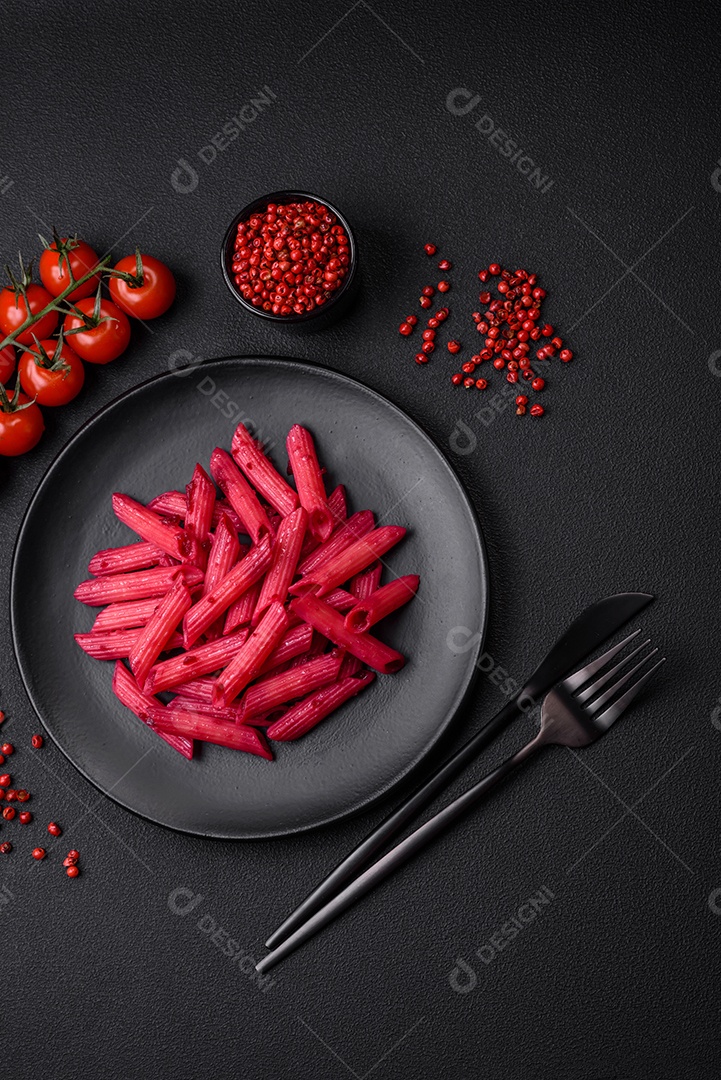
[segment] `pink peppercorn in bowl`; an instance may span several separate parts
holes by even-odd
[[[221,250],[221,265],[226,284],[239,304],[252,314],[294,329],[321,329],[346,311],[355,295],[357,283],[357,248],[351,229],[343,215],[327,201],[309,193],[296,191],[279,191],[254,200],[239,212],[228,227]]]

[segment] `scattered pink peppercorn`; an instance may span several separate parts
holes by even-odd
[[[435,318],[440,322],[444,321],[448,317],[449,313],[449,308],[443,307],[437,312]]]
[[[41,860],[45,858],[46,852],[44,848],[40,847],[35,847],[32,852],[32,857],[37,860]]]
[[[446,293],[451,287],[449,282],[445,280],[441,280],[437,285],[438,291],[442,293]]]
[[[424,250],[427,255],[431,257],[437,253],[437,246],[431,243],[426,243],[424,246]]]
[[[8,756],[13,754],[14,750],[13,744],[7,742],[0,745],[0,750],[4,755]]]
[[[520,416],[525,415],[526,411],[526,406],[522,404],[521,404],[517,406],[516,411],[516,415]]]
[[[466,377],[463,381],[464,388],[469,389],[475,386],[475,380],[471,377]]]
[[[440,324],[438,319],[433,316],[428,319],[427,326],[432,329],[437,329]]]
[[[527,395],[523,394],[517,395],[515,400],[517,405],[527,405],[529,400]]]
[[[411,315],[406,316],[404,322],[413,327],[417,326],[418,318],[416,315],[411,314]]]
[[[4,854],[9,854],[12,850],[12,844],[9,842],[3,842],[0,846],[0,851]]]
[[[438,264],[438,268],[442,271],[448,271],[452,269],[452,264],[450,260],[446,259],[442,259]]]
[[[531,415],[535,417],[539,417],[543,416],[545,411],[543,406],[539,404],[535,404],[531,406],[530,411]]]
[[[8,787],[11,783],[12,779],[11,775],[7,773],[2,773],[4,774],[0,774],[0,786],[4,787]]]
[[[489,273],[487,269],[482,269],[478,274],[479,279],[482,283],[486,283],[489,277]]]
[[[428,286],[423,287],[421,291],[421,295],[427,297],[431,297],[435,294],[435,290],[433,286],[428,285]]]
[[[422,352],[420,352],[415,355],[415,362],[418,364],[424,364],[428,363],[429,357]]]
[[[540,391],[544,389],[545,385],[545,380],[540,377],[536,377],[531,384],[534,391]]]
[[[19,820],[23,824],[27,824],[31,822],[33,818],[32,812],[26,810],[20,812],[18,816]]]
[[[43,736],[39,734],[32,735],[31,742],[32,746],[37,749],[42,747],[44,742]]]
[[[488,384],[486,378],[478,378],[475,383],[477,390],[485,390]]]
[[[565,348],[560,351],[559,356],[562,362],[567,363],[573,359],[573,352],[569,349]]]
[[[447,348],[450,354],[457,354],[461,349],[461,344],[459,341],[452,339],[447,344]]]
[[[58,824],[54,822],[50,822],[47,827],[49,834],[55,837],[62,835],[62,830]]]
[[[430,328],[422,331],[422,338],[424,341],[433,340],[435,339],[436,333],[435,329]]]
[[[494,263],[489,265],[488,271],[491,276],[498,276],[501,272],[501,268],[499,264]]]
[[[79,875],[80,871],[77,865],[74,864],[67,867],[66,872],[67,876],[71,878],[75,878]]]
[[[451,376],[451,380],[454,386],[458,386],[463,380],[463,375],[460,373],[456,373]]]
[[[12,807],[5,807],[2,812],[3,818],[8,821],[13,820],[16,814],[16,810]]]
[[[19,789],[16,796],[18,801],[23,803],[28,801],[30,798],[30,794],[27,790],[23,789]]]
[[[420,306],[424,309],[430,308],[432,303],[431,298],[427,296],[421,295],[419,301]]]
[[[403,322],[399,327],[399,333],[404,336],[409,336],[412,332],[413,328],[409,323]]]
[[[435,348],[435,343],[432,341],[424,341],[422,348],[422,353],[429,354],[433,352]]]

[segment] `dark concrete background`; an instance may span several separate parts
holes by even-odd
[[[36,235],[54,224],[120,256],[138,245],[172,264],[180,283],[176,308],[149,329],[136,328],[130,353],[107,369],[90,370],[82,397],[48,420],[45,441],[29,457],[0,464],[3,604],[20,516],[45,469],[78,425],[118,394],[178,359],[250,353],[307,357],[358,377],[405,408],[443,447],[474,496],[489,550],[493,602],[486,651],[515,677],[523,678],[566,622],[589,601],[618,589],[649,589],[660,598],[642,621],[668,654],[668,665],[622,727],[582,755],[551,751],[466,822],[278,970],[266,992],[210,939],[214,925],[256,957],[267,932],[383,813],[383,808],[329,829],[270,844],[205,842],[152,827],[101,797],[52,746],[32,755],[28,739],[37,726],[18,678],[5,617],[0,626],[2,731],[18,745],[13,769],[33,791],[37,840],[51,815],[83,855],[83,876],[70,883],[55,860],[35,865],[24,842],[0,866],[3,971],[3,1059],[9,1076],[44,1077],[355,1077],[574,1080],[717,1077],[721,1063],[719,1016],[721,680],[717,663],[720,355],[718,320],[721,138],[718,129],[718,22],[710,5],[606,4],[601,6],[432,4],[222,4],[26,5],[10,0],[2,13],[0,163],[2,261],[38,250]],[[396,329],[430,272],[420,246],[430,238],[456,263],[450,329],[470,347],[477,269],[493,260],[536,269],[550,294],[543,312],[567,334],[578,361],[549,369],[546,419],[518,421],[509,409],[484,425],[479,398],[450,388],[455,362],[439,351],[423,370]],[[298,185],[342,207],[356,229],[363,261],[363,294],[353,314],[329,332],[297,340],[246,317],[225,290],[217,264],[222,232],[241,204],[266,191]],[[485,114],[521,146],[553,184],[538,192],[474,125]],[[210,164],[198,156],[216,133],[267,85],[276,97]],[[554,898],[499,956],[481,948],[544,886]],[[503,702],[498,688],[482,678],[474,707],[455,727],[458,742]],[[521,722],[456,787],[464,786],[528,734]],[[481,95],[474,111],[454,116],[445,102],[456,87]],[[473,431],[473,452],[455,453],[459,419]],[[476,985],[461,994],[458,958],[472,967]],[[191,913],[178,915],[181,886],[197,897]]]

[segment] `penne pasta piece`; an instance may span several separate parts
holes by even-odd
[[[242,700],[244,723],[252,723],[254,717],[266,714],[287,702],[291,701],[336,680],[342,660],[342,653],[335,651],[329,654],[320,656],[298,666],[277,674],[268,676],[247,690]]]
[[[357,675],[363,667],[362,663],[357,658],[346,652],[339,673],[339,681],[345,678]]]
[[[234,460],[253,486],[280,515],[284,517],[292,513],[299,505],[298,496],[259,447],[243,424],[239,424],[233,437],[231,449]]]
[[[359,601],[364,600],[379,588],[382,572],[382,564],[379,562],[372,565],[354,577],[349,584],[349,590]]]
[[[325,543],[317,546],[298,566],[298,572],[303,575],[312,572],[334,558],[348,548],[356,541],[372,531],[375,523],[373,513],[367,509],[356,513],[338,528]]]
[[[258,676],[263,665],[279,643],[287,628],[288,617],[282,604],[274,600],[268,607],[258,625],[216,680],[213,695],[213,703],[222,706],[229,705],[245,687]]]
[[[291,660],[299,660],[311,650],[314,632],[312,627],[306,624],[302,624],[290,630],[286,634],[267,659],[257,674],[262,676]]]
[[[262,586],[262,580],[258,580],[236,601],[231,605],[226,614],[223,635],[232,633],[239,628],[250,623],[253,615]]]
[[[162,600],[158,597],[141,600],[117,603],[111,604],[99,612],[92,627],[92,632],[137,628],[146,625]]]
[[[87,654],[96,659],[107,660],[125,659],[129,656],[139,637],[142,632],[142,627],[128,630],[108,631],[74,634],[75,641]],[[167,644],[166,649],[182,647],[182,636],[174,634]]]
[[[290,588],[290,594],[300,595],[313,591],[319,596],[323,596],[365,568],[388,551],[406,535],[407,530],[399,526],[382,526],[356,541],[343,551],[317,569],[307,574]]]
[[[110,548],[99,551],[91,558],[88,569],[91,574],[98,576],[120,573],[127,573],[137,570],[151,568],[158,565],[163,554],[162,550],[147,540],[125,546]]]
[[[168,642],[177,628],[184,615],[190,608],[192,601],[190,592],[182,582],[178,582],[166,595],[147,624],[141,630],[128,658],[130,667],[140,687],[144,688],[152,666],[166,647]]]
[[[194,545],[193,562],[201,568],[205,569],[211,542],[210,538],[216,495],[215,485],[200,464],[196,464],[192,479],[186,488],[187,513],[185,520],[185,529],[188,540]]]
[[[112,575],[81,582],[74,591],[75,598],[90,606],[100,606],[120,602],[164,596],[178,580],[182,580],[189,588],[202,583],[204,579],[203,572],[195,567],[174,565],[170,567],[160,567],[128,574]]]
[[[201,703],[212,705],[212,699],[215,682],[215,678],[205,678],[202,677],[176,686],[172,690],[185,697]]]
[[[289,431],[286,442],[290,466],[295,482],[301,506],[308,512],[308,526],[313,536],[321,542],[326,541],[333,530],[335,522],[328,504],[322,473],[318,461],[313,439],[309,431],[297,423]]]
[[[174,558],[182,560],[187,556],[187,546],[183,530],[178,526],[165,523],[157,513],[127,495],[116,493],[112,497],[113,510],[117,518],[138,534],[144,540],[153,544]]]
[[[185,711],[195,712],[219,721],[234,723],[241,723],[242,708],[238,705],[224,707],[205,702],[200,702],[190,698],[178,695],[167,703],[166,707],[170,712]]]
[[[420,578],[416,575],[404,575],[379,588],[369,596],[358,603],[345,615],[345,625],[350,632],[359,633],[367,631],[374,625],[391,613],[410,601],[417,594]]]
[[[347,520],[347,507],[345,486],[339,484],[333,491],[328,498],[328,505],[337,527]],[[299,563],[302,563],[319,545],[318,540],[307,529],[301,550]]]
[[[365,672],[359,676],[344,678],[315,692],[293,706],[282,716],[268,727],[266,733],[269,739],[276,741],[292,741],[304,735],[347,701],[360,693],[375,680],[376,676],[371,672]]]
[[[300,507],[282,520],[276,537],[270,566],[263,580],[252,618],[252,625],[256,626],[272,601],[285,602],[289,587],[295,575],[301,547],[307,526],[308,516],[304,508]]]
[[[115,667],[112,687],[116,697],[142,721],[148,723],[148,710],[159,704],[157,700],[142,692],[133,676],[122,663],[118,660]],[[193,740],[187,738],[156,731],[159,736],[172,747],[188,759],[192,759],[193,753]]]
[[[216,744],[225,747],[257,755],[271,761],[273,757],[262,735],[256,729],[241,724],[225,723],[194,710],[179,709],[172,711],[162,706],[154,706],[149,711],[149,720],[154,729],[171,734]]]
[[[145,684],[146,692],[154,694],[166,690],[173,689],[189,681],[218,670],[230,662],[247,639],[247,631],[241,629],[239,633],[206,643],[183,654],[158,663],[151,670]]]
[[[186,614],[183,624],[185,647],[190,648],[218,617],[224,614],[228,607],[265,573],[271,559],[271,545],[267,536],[260,544],[253,547],[210,592],[206,593]]]
[[[243,523],[246,531],[256,546],[265,536],[272,536],[273,530],[267,514],[261,505],[254,491],[247,482],[230,455],[224,449],[216,448],[211,455],[210,464],[211,472],[216,482],[224,493],[236,513]]]
[[[180,521],[184,521],[187,515],[187,497],[185,493],[178,491],[169,491],[157,496],[148,503],[148,508],[161,515],[176,518]],[[216,497],[212,518],[211,529],[216,528],[223,513],[228,514],[236,531],[240,532],[244,530],[244,526],[226,499]]]
[[[242,549],[235,530],[228,516],[223,514],[213,537],[206,570],[203,590],[204,594],[212,590],[227,574],[237,561]]]
[[[312,595],[304,595],[291,602],[291,611],[313,627],[336,645],[346,650],[373,669],[384,674],[393,674],[402,668],[405,663],[403,655],[369,634],[356,634],[347,629],[342,614],[336,611],[323,601]]]

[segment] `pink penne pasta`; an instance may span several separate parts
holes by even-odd
[[[245,530],[256,545],[266,536],[272,536],[272,527],[267,514],[261,505],[254,491],[247,482],[230,455],[224,449],[216,448],[211,455],[210,463],[211,473],[244,525]]]
[[[206,742],[257,755],[269,760],[273,757],[263,737],[256,729],[240,724],[222,722],[197,711],[179,710],[171,711],[162,706],[156,706],[149,710],[149,720],[154,729],[171,734]]]
[[[212,700],[215,683],[215,679],[211,678],[201,677],[173,687],[173,691],[186,698],[205,704],[212,705]]]
[[[113,690],[117,698],[140,719],[147,724],[148,720],[149,709],[160,704],[157,700],[142,692],[133,676],[121,662],[117,661],[114,672],[113,681]],[[188,759],[192,759],[193,753],[193,740],[187,738],[156,731],[159,736],[172,747]]]
[[[311,651],[313,640],[314,629],[306,624],[302,624],[288,631],[259,670],[258,675],[262,676],[291,660],[299,660]]]
[[[216,681],[213,696],[213,704],[228,705],[254,679],[258,676],[263,665],[280,642],[288,626],[288,617],[282,604],[277,601],[272,601],[255,629],[221,673]]]
[[[298,572],[303,575],[315,571],[348,548],[356,541],[371,532],[375,526],[374,517],[371,511],[365,510],[354,514],[333,533],[328,541],[317,546],[298,566]]]
[[[187,513],[185,520],[185,531],[188,539],[195,547],[193,554],[193,562],[201,568],[205,570],[210,544],[210,538],[216,495],[215,485],[200,464],[196,464],[192,480],[186,487]]]
[[[313,536],[323,543],[328,539],[334,527],[334,519],[329,507],[322,474],[317,457],[313,439],[309,431],[297,423],[289,431],[286,442],[290,466],[296,485],[301,506],[308,512],[308,526]]]
[[[179,491],[169,491],[157,496],[148,503],[148,508],[163,516],[171,517],[184,522],[187,515],[187,495]],[[211,524],[212,529],[216,528],[223,513],[228,514],[236,531],[243,531],[244,526],[226,499],[216,497]]]
[[[115,492],[112,497],[113,510],[117,518],[134,531],[144,540],[153,544],[174,558],[182,560],[187,556],[187,547],[183,530],[178,526],[164,523],[159,515],[129,496]]]
[[[212,590],[204,595],[186,614],[184,621],[184,639],[186,649],[191,647],[219,616],[224,614],[228,607],[265,573],[271,559],[271,545],[267,536],[261,544],[254,546]]]
[[[166,707],[170,712],[184,711],[196,712],[201,715],[220,721],[231,723],[242,723],[242,709],[238,704],[225,707],[197,701],[192,698],[185,697],[178,695],[167,703]]]
[[[291,602],[291,611],[313,627],[336,645],[346,650],[373,669],[384,674],[393,674],[402,668],[405,662],[403,655],[369,634],[356,634],[346,628],[343,616],[323,601],[312,595],[304,595]]]
[[[404,575],[379,588],[357,604],[345,615],[345,625],[350,632],[361,633],[367,631],[379,621],[411,600],[417,594],[420,578],[416,575]]]
[[[266,714],[287,702],[291,701],[336,680],[342,660],[342,653],[335,651],[310,660],[303,664],[275,675],[271,674],[247,690],[242,700],[244,723],[252,723],[254,717]]]
[[[339,588],[324,596],[324,602],[337,611],[346,612],[356,605],[356,599],[351,593],[344,589]],[[291,611],[289,614],[290,626],[294,627],[302,624],[302,619]]]
[[[166,647],[181,620],[190,607],[192,600],[190,592],[182,582],[178,582],[165,596],[149,621],[139,634],[138,638],[129,655],[129,664],[139,686],[144,687],[152,666]]]
[[[152,668],[145,684],[146,691],[153,694],[174,688],[191,680],[218,670],[228,664],[247,640],[247,631],[243,630],[238,633],[209,642],[180,655],[161,662]]]
[[[292,741],[304,735],[341,706],[345,702],[358,694],[374,681],[376,676],[371,672],[365,672],[359,676],[344,678],[315,692],[293,706],[279,719],[269,726],[267,730],[268,738],[275,741]]]
[[[338,681],[345,678],[357,675],[363,667],[362,663],[355,657],[348,653],[345,654],[339,673]]]
[[[333,519],[337,526],[343,524],[348,517],[347,510],[346,492],[344,485],[338,485],[333,491],[328,498],[328,506],[331,512]],[[311,552],[318,548],[320,542],[306,529],[306,534],[304,539],[299,562],[304,561]]]
[[[107,660],[115,660],[128,658],[142,631],[142,627],[128,630],[93,632],[74,635],[75,641],[87,654],[96,659]],[[166,649],[182,647],[182,637],[178,634],[174,634],[167,644]]]
[[[90,561],[88,569],[91,574],[98,576],[120,573],[127,573],[137,570],[151,568],[159,564],[163,552],[155,545],[145,540],[125,546],[105,549],[97,552]]]
[[[355,576],[349,583],[349,590],[359,601],[364,600],[377,590],[379,587],[382,574],[382,564],[379,562],[372,565],[365,570]]]
[[[226,614],[223,635],[231,634],[240,627],[250,624],[262,586],[262,580],[258,580],[237,600],[231,605]]]
[[[256,490],[284,517],[292,513],[298,507],[298,496],[265,455],[242,423],[236,429],[232,442],[232,456],[239,467]]]
[[[160,596],[148,599],[111,604],[99,612],[92,627],[92,632],[137,628],[146,625],[161,601]]]
[[[289,587],[295,575],[299,556],[308,521],[308,515],[304,508],[300,507],[281,521],[274,545],[271,564],[263,580],[260,592],[252,618],[252,625],[257,625],[271,602],[277,600],[283,603],[286,599]]]
[[[204,582],[204,594],[212,590],[227,574],[235,564],[241,552],[241,545],[238,539],[237,534],[228,516],[223,513],[212,540]]]
[[[181,580],[190,588],[203,582],[204,574],[196,567],[175,565],[170,567],[160,567],[128,574],[110,575],[96,579],[90,579],[79,584],[73,593],[76,599],[90,606],[101,606],[114,603],[163,596],[172,588],[176,581]]]
[[[349,547],[317,569],[307,574],[289,590],[291,594],[300,595],[313,590],[317,596],[323,596],[365,568],[388,551],[406,535],[407,530],[399,526],[382,526],[356,541]]]

